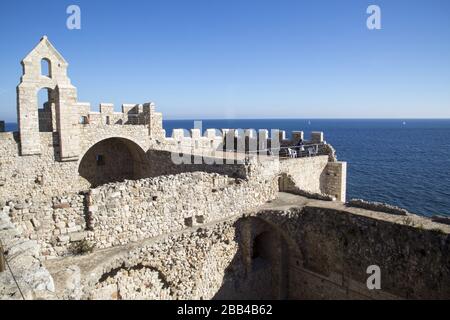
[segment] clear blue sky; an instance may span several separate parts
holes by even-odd
[[[330,0],[286,1],[240,0],[78,1],[51,0],[25,1],[0,1],[0,119],[16,121],[16,102],[15,89],[21,74],[20,60],[36,45],[42,35],[46,34],[69,63],[69,75],[78,92],[80,102],[91,102],[94,111],[100,102],[113,102],[119,111],[121,103],[139,103],[154,101],[167,118],[264,118],[271,117],[294,118],[450,118],[450,0]],[[366,8],[371,4],[380,5],[382,12],[382,30],[371,31],[366,28]],[[82,30],[66,29],[66,7],[74,3],[81,7]]]

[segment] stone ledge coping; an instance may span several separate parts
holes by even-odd
[[[346,203],[347,206],[354,207],[371,210],[371,211],[375,211],[387,213],[397,215],[405,216],[409,214],[409,212],[405,209],[395,206],[384,203],[376,202],[371,202],[360,199],[352,199]]]

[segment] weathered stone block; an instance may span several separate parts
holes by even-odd
[[[70,208],[70,204],[68,203],[60,203],[58,204],[54,204],[53,207],[55,209],[65,209]]]
[[[76,242],[81,241],[87,238],[87,233],[85,232],[74,232],[69,234],[70,240],[70,242]]]
[[[70,236],[68,235],[59,235],[61,236],[57,236],[59,237],[57,238],[59,242],[63,242],[61,243],[68,242],[70,240]]]

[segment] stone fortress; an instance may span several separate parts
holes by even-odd
[[[77,101],[77,92],[67,75],[68,64],[45,36],[22,61],[23,75],[17,89],[18,132],[0,132],[0,299],[450,299],[450,227],[445,219],[427,219],[390,206],[362,201],[346,201],[346,163],[337,161],[333,147],[324,141],[323,132],[312,132],[304,147],[314,146],[316,153],[312,156],[286,157],[281,150],[296,143],[304,134],[300,131],[293,132],[288,140],[284,131],[216,129],[173,130],[172,137],[167,137],[162,125],[162,114],[157,112],[154,103],[124,104],[121,112],[115,112],[113,104],[101,103],[98,113],[91,111],[90,104]],[[368,289],[368,266],[379,266],[381,273],[381,289]],[[48,93],[48,100],[41,109],[38,105],[38,93],[41,89]],[[4,131],[4,123],[0,122],[0,131]]]

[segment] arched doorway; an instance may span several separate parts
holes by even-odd
[[[290,271],[293,260],[297,254],[298,248],[291,238],[286,235],[276,226],[260,218],[254,217],[246,217],[238,220],[235,225],[236,229],[236,241],[238,242],[239,248],[235,256],[225,270],[222,285],[213,298],[220,300],[224,299],[251,300],[262,300],[285,299],[289,298],[289,283]]]
[[[289,261],[290,249],[286,240],[280,232],[268,223],[262,220],[254,218],[250,218],[251,228],[250,254],[251,258],[251,270],[253,281],[253,289],[259,291],[261,299],[286,299],[288,295],[288,277]]]
[[[145,173],[147,165],[146,156],[144,151],[140,146],[128,139],[115,137],[103,140],[95,144],[85,153],[80,162],[78,171],[80,176],[87,180],[93,187],[112,182],[118,182],[127,179],[131,180],[138,179],[145,177]]]
[[[55,109],[55,91],[50,88],[45,87],[45,88],[40,89],[37,93],[38,109],[39,129],[40,132],[52,132],[54,129],[54,122],[56,121],[55,116],[56,118]]]

